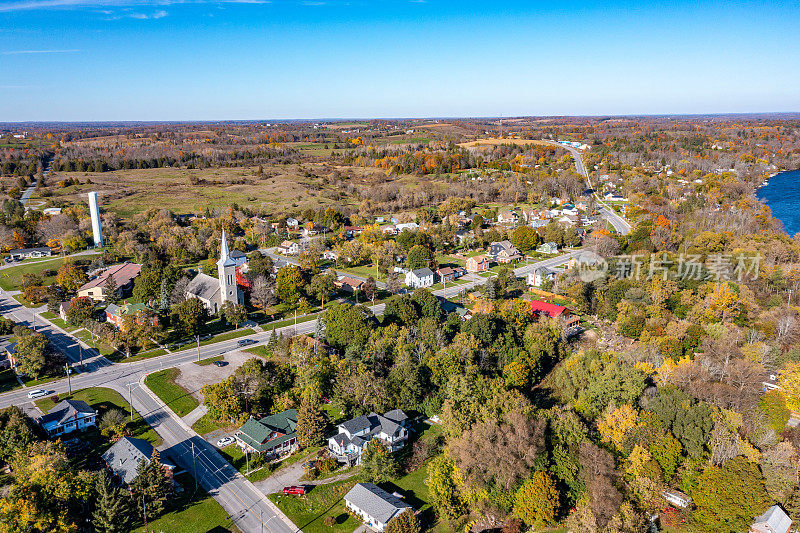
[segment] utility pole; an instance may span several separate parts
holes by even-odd
[[[80,364],[83,369],[83,365],[84,366],[82,354],[82,346],[79,341],[78,345],[79,345]]]
[[[65,362],[65,368],[68,380],[68,384],[69,394],[71,397],[72,393],[71,384],[71,380],[69,364]]]
[[[294,328],[294,336],[297,336],[297,309],[295,309],[295,313]]]
[[[789,289],[788,292],[789,292],[788,305],[789,306],[791,306],[791,301],[793,290],[794,289]]]
[[[197,349],[197,361],[200,362],[200,353],[199,334],[196,335]]]
[[[144,494],[144,492],[142,492],[142,503],[143,507],[144,527],[145,531],[147,531],[147,521],[146,508],[146,504]]]
[[[130,382],[132,383],[128,383],[129,392],[129,396],[130,416],[132,422],[134,418],[133,416],[132,395],[132,385],[134,385],[134,383]]]

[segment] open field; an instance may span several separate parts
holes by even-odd
[[[34,274],[39,275],[48,270],[56,271],[61,267],[66,258],[58,257],[54,257],[37,261],[25,261],[18,265],[0,270],[0,287],[4,290],[20,290],[20,286],[23,274]],[[95,256],[101,254],[101,252],[83,255],[72,259],[77,261],[90,260]],[[55,275],[43,277],[43,285],[48,285],[55,282]]]
[[[200,403],[188,392],[174,381],[180,374],[180,370],[176,368],[169,368],[164,370],[149,374],[145,379],[145,385],[176,413],[178,416],[183,417],[197,407]]]
[[[461,142],[458,146],[465,148],[484,146],[494,146],[506,144],[521,145],[528,145],[535,144],[544,145],[548,144],[540,140],[530,139],[506,138],[488,138],[462,143]]]
[[[244,167],[206,169],[174,169],[168,168],[123,170],[100,173],[75,172],[54,174],[46,188],[47,197],[37,194],[36,198],[85,203],[85,194],[92,190],[97,191],[104,208],[126,218],[151,208],[165,208],[177,213],[201,213],[207,208],[228,208],[232,203],[246,204],[269,213],[339,204],[339,191],[324,184],[322,179],[314,176],[306,177],[298,165],[264,166],[264,174],[259,176],[256,168]],[[82,184],[61,188],[54,184],[65,178],[75,178]]]

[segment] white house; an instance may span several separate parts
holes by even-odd
[[[14,249],[9,252],[9,254],[12,260],[19,260],[31,258],[35,258],[48,257],[52,255],[52,251],[50,247],[43,247],[20,249]]]
[[[70,433],[76,430],[81,430],[96,425],[97,412],[84,401],[74,400],[64,400],[51,409],[47,414],[40,417],[39,422],[42,427],[50,437],[58,436]]]
[[[539,287],[546,281],[554,279],[558,272],[553,269],[545,267],[539,267],[528,273],[527,278],[527,285],[537,287]]]
[[[433,286],[434,282],[434,272],[429,268],[425,267],[420,269],[412,270],[407,272],[405,278],[405,284],[414,289]]]
[[[400,223],[395,225],[396,233],[400,233],[405,230],[409,230],[409,231],[418,229],[419,225],[418,224],[414,222],[409,222],[411,223]]]
[[[390,521],[407,509],[413,509],[397,495],[391,494],[372,483],[357,483],[344,497],[347,509],[357,516],[372,529],[382,533]]]
[[[299,221],[294,218],[290,217],[286,219],[286,226],[289,228],[297,229],[299,226]]]
[[[558,254],[558,245],[553,241],[544,243],[538,247],[536,251],[540,253],[547,254]]]
[[[690,507],[693,501],[691,497],[680,491],[676,490],[669,490],[662,492],[662,497],[670,503],[675,506],[681,508],[685,508]]]
[[[301,251],[301,247],[299,243],[287,240],[284,240],[277,248],[276,250],[278,254],[287,255],[298,255]]]
[[[338,425],[338,434],[328,439],[328,448],[330,454],[340,460],[358,464],[362,453],[366,448],[368,442],[375,438],[380,439],[392,452],[400,449],[405,445],[408,435],[408,431],[406,427],[407,416],[401,409],[396,409],[381,415],[372,412],[366,416],[360,416]]]

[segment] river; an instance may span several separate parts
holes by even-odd
[[[771,208],[773,216],[782,222],[787,233],[791,236],[800,231],[800,170],[779,173],[770,179],[767,186],[762,187],[756,191],[757,196],[765,202]]]

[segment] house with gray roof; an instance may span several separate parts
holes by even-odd
[[[430,268],[426,267],[420,269],[412,270],[406,273],[405,280],[406,285],[414,289],[433,286],[434,282],[434,273]]]
[[[378,438],[392,452],[399,450],[404,446],[408,437],[407,416],[401,409],[394,409],[382,415],[374,413],[364,416],[360,416],[342,423],[338,427],[338,433],[328,439],[328,448],[331,455],[343,461],[359,463],[362,454],[371,440]]]
[[[78,400],[64,400],[51,409],[48,413],[39,418],[39,423],[49,436],[53,437],[70,433],[76,430],[82,430],[96,425],[97,412],[90,406],[86,402]]]
[[[258,419],[250,417],[234,436],[240,448],[248,452],[264,454],[268,456],[286,454],[295,451],[297,443],[296,429],[297,423],[297,412],[294,408]]]
[[[140,439],[128,437],[122,437],[101,456],[110,470],[125,484],[129,484],[137,477],[140,463],[149,464],[153,454],[154,448],[148,441]]]
[[[756,517],[750,528],[750,533],[788,533],[792,525],[792,520],[781,507],[777,505],[773,505],[761,515]]]
[[[372,483],[357,483],[344,497],[347,509],[357,516],[367,525],[376,531],[383,532],[390,521],[404,511],[413,508],[396,495],[391,494]]]

